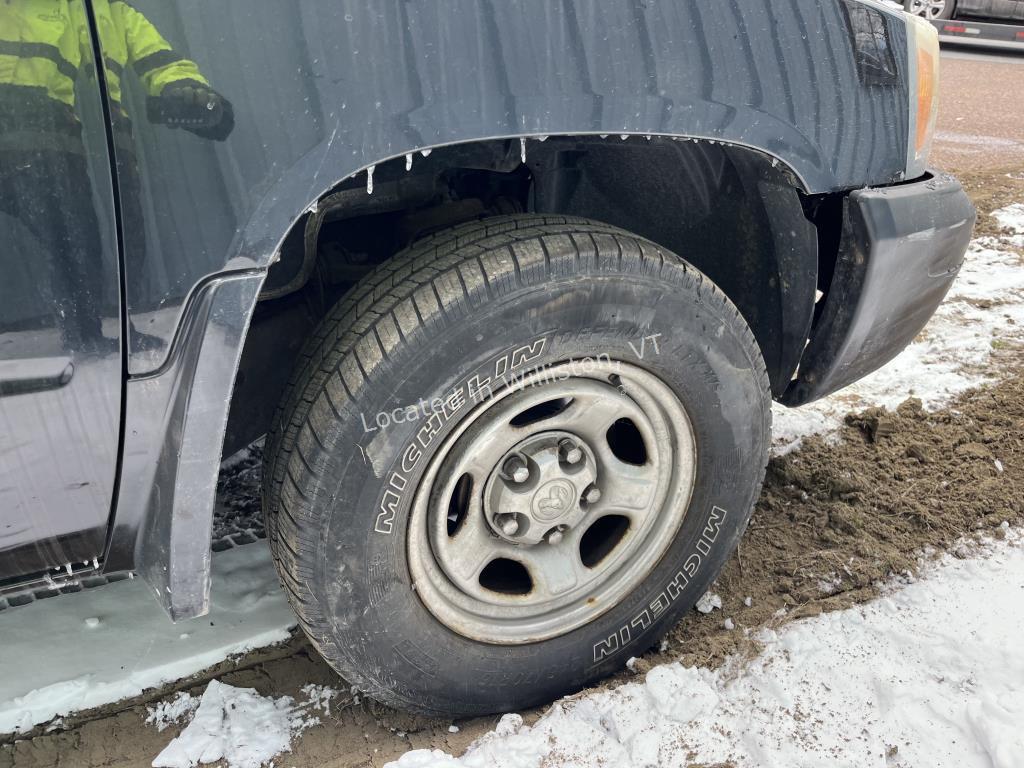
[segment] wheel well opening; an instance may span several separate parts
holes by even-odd
[[[797,179],[769,156],[743,147],[659,137],[582,136],[527,140],[525,164],[519,139],[496,140],[444,147],[379,163],[374,169],[372,194],[364,171],[346,180],[311,207],[284,239],[277,262],[271,268],[252,322],[239,369],[224,452],[241,447],[265,432],[303,344],[332,306],[365,275],[415,240],[466,221],[518,212],[558,213],[586,217],[622,227],[678,254],[708,276],[730,297],[750,326],[760,346],[777,396],[785,389],[802,352],[812,317],[818,272],[817,231],[805,213]]]

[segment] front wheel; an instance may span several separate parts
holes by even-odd
[[[652,646],[705,591],[738,542],[760,488],[770,440],[770,398],[764,365],[753,337],[737,310],[715,286],[676,256],[614,227],[577,219],[515,215],[458,227],[414,246],[373,273],[319,333],[322,344],[287,396],[268,457],[265,503],[278,565],[303,629],[328,662],[368,694],[395,706],[434,715],[473,715],[528,707],[590,684]]]
[[[955,12],[955,0],[914,0],[911,4],[911,12],[930,20],[944,20],[952,18]]]

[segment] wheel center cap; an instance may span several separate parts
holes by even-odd
[[[538,521],[557,522],[577,501],[574,486],[566,480],[556,479],[546,483],[535,493],[531,502],[533,517]]]
[[[538,544],[555,531],[563,531],[579,523],[585,515],[589,497],[593,499],[598,478],[596,461],[592,449],[578,436],[562,431],[549,431],[530,436],[507,452],[489,476],[484,489],[484,513],[493,531],[500,537],[516,544],[529,545]]]

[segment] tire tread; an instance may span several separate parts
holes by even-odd
[[[682,260],[643,239],[612,226],[568,216],[511,215],[465,224],[423,238],[372,271],[330,310],[303,347],[267,434],[262,493],[267,536],[280,577],[302,628],[314,646],[352,685],[386,704],[422,712],[440,713],[426,702],[401,695],[366,672],[345,646],[332,640],[328,620],[309,583],[316,561],[320,523],[313,511],[323,466],[309,451],[324,455],[329,449],[316,429],[322,418],[342,419],[345,405],[357,399],[378,366],[387,364],[397,346],[413,344],[460,306],[473,309],[471,284],[480,284],[489,300],[523,284],[524,270],[539,270],[548,278],[573,273],[615,271],[662,277],[676,269],[676,280],[690,281],[704,303],[713,304],[745,333],[745,344],[762,392],[770,399],[768,377],[757,343],[742,317],[725,294]],[[545,240],[566,237],[574,248],[562,267]],[[543,257],[524,265],[516,252],[535,243]],[[770,435],[771,409],[766,407],[763,428]],[[389,347],[380,336],[385,324],[384,334],[398,341]],[[762,483],[767,461],[766,455],[757,487]],[[757,495],[743,512],[748,516]]]

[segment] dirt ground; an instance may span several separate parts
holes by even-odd
[[[927,548],[944,552],[970,533],[1002,537],[1001,523],[1024,524],[1024,349],[1000,349],[994,362],[1006,375],[1000,383],[967,393],[949,408],[930,415],[911,399],[894,412],[875,409],[848,418],[837,439],[810,438],[796,452],[771,460],[763,494],[741,545],[713,589],[722,598],[722,610],[703,615],[693,610],[669,634],[665,651],[651,651],[629,671],[603,684],[616,685],[656,664],[678,659],[687,665],[716,666],[730,654],[758,650],[742,630],[778,626],[795,619],[844,608],[875,596],[878,581],[918,568],[917,552]],[[337,702],[325,723],[304,733],[277,765],[325,768],[378,766],[411,748],[434,747],[457,753],[497,723],[494,717],[458,723],[460,731],[449,733],[449,723],[413,717],[349,696]],[[146,705],[109,707],[69,728],[0,747],[0,768],[134,768],[145,765],[179,732],[173,728],[160,733],[145,724]],[[212,675],[231,685],[255,688],[263,694],[296,696],[306,683],[345,687],[298,636],[286,645],[241,658],[175,688],[199,694]],[[727,616],[736,624],[731,632],[722,625]],[[965,557],[970,550],[962,546],[952,552]],[[541,712],[524,713],[528,722]]]
[[[1024,53],[1007,60],[991,60],[978,55],[966,58],[942,56],[940,103],[936,137],[930,159],[932,166],[957,176],[974,201],[979,213],[976,236],[994,235],[999,229],[990,213],[1010,203],[1024,201],[1024,104],[1013,96],[1024,78]]]
[[[655,664],[678,659],[688,665],[716,666],[729,654],[757,651],[742,629],[776,626],[795,619],[846,607],[875,596],[878,581],[915,569],[920,549],[948,550],[963,536],[978,533],[1001,536],[1000,523],[1024,524],[1024,349],[1001,348],[991,363],[1004,374],[997,384],[965,394],[949,408],[930,415],[911,399],[894,412],[874,410],[848,418],[837,439],[808,438],[799,450],[771,461],[763,493],[743,542],[715,585],[723,609],[706,615],[691,611],[669,634],[665,651],[651,651],[634,668],[603,684],[615,686]],[[146,765],[179,731],[173,727],[161,733],[145,723],[146,702],[180,689],[199,694],[212,676],[230,685],[256,688],[261,694],[299,696],[300,687],[309,683],[347,688],[299,636],[288,643],[221,664],[215,670],[137,700],[65,720],[64,728],[47,734],[42,727],[29,738],[0,746],[0,768],[138,768]],[[497,723],[497,717],[460,722],[458,733],[449,732],[450,723],[412,717],[345,693],[322,724],[305,732],[276,764],[301,768],[348,768],[378,766],[412,748],[435,747],[457,754]],[[938,142],[935,163],[962,176],[980,211],[979,234],[991,233],[993,225],[987,214],[1008,202],[1024,200],[1024,116],[1018,106],[1014,116],[989,123],[991,135],[1022,146],[993,143],[985,153],[971,155],[963,148],[975,146],[955,138]],[[993,110],[991,104],[975,103],[970,86],[995,72],[971,60],[945,66],[946,90],[956,87],[955,97],[945,96],[943,130],[972,136],[987,135],[979,109]],[[724,618],[732,618],[736,629],[724,629]],[[1017,80],[1024,68],[1009,64]],[[523,714],[528,721],[539,716],[537,711]]]
[[[941,79],[937,133],[931,160],[935,166],[955,174],[1007,168],[1017,172],[1018,179],[1024,180],[1024,123],[1020,101],[1017,96],[1024,73],[1024,53],[1008,59],[988,59],[981,56],[959,58],[943,55],[940,64]]]

